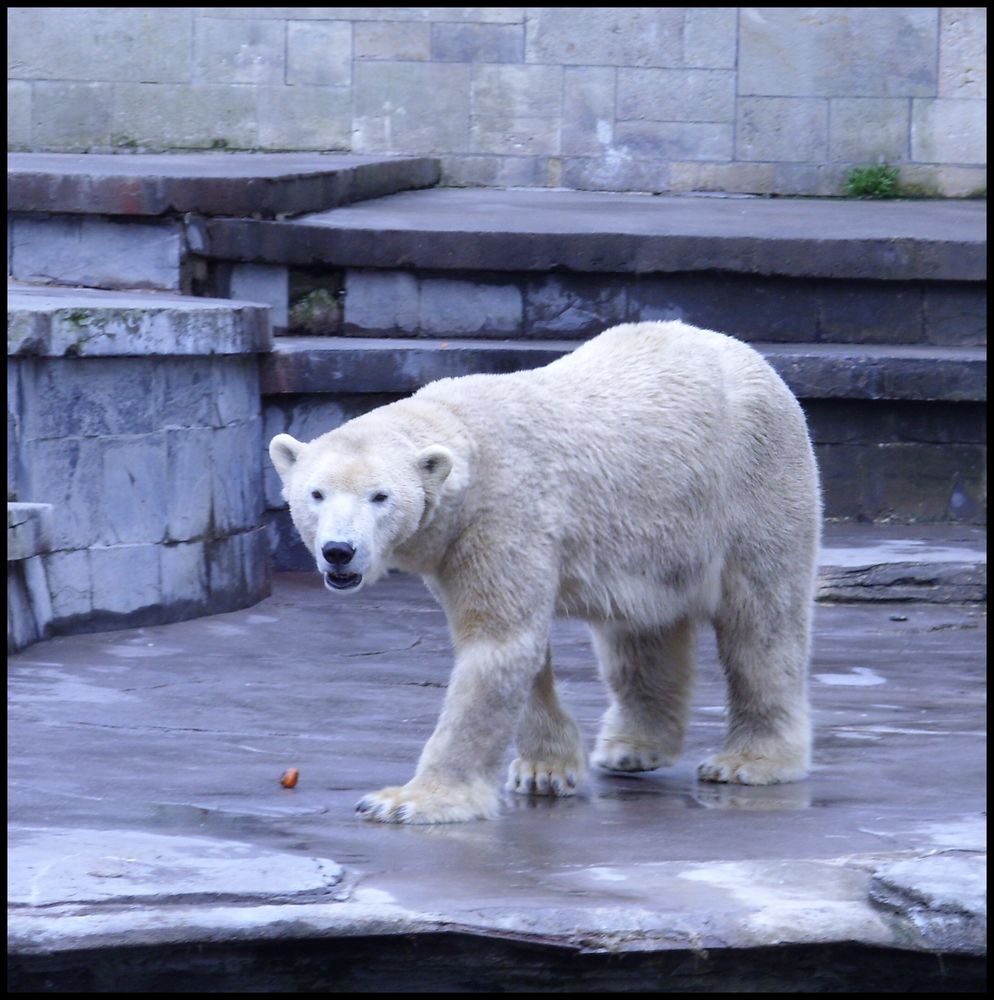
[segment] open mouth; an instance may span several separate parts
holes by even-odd
[[[358,573],[340,572],[326,572],[324,575],[325,582],[328,587],[337,590],[348,590],[357,587],[362,581],[362,574]]]

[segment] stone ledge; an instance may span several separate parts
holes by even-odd
[[[381,156],[304,153],[274,154],[93,154],[15,153],[8,155],[8,212],[55,212],[125,216],[155,216],[170,213],[196,212],[205,215],[290,215],[323,210],[365,199],[436,184],[441,173],[438,161],[425,157]]]
[[[307,393],[408,393],[436,379],[480,372],[500,373],[529,369],[547,364],[578,346],[575,341],[390,340],[355,338],[279,337],[271,353],[261,360],[262,394]],[[940,348],[897,346],[752,344],[770,362],[800,399],[830,398],[967,401],[986,400],[986,352],[981,348]]]
[[[485,271],[555,271],[646,273],[714,271],[846,279],[986,281],[986,204],[979,202],[901,201],[872,203],[831,199],[723,199],[547,190],[439,189],[406,193],[285,222],[214,219],[191,223],[191,240],[204,255],[222,259],[308,266],[357,267]]]
[[[23,560],[50,551],[52,543],[52,531],[53,505],[44,503],[7,503],[7,562]]]
[[[264,352],[271,348],[272,338],[267,305],[223,299],[199,298],[152,292],[117,292],[89,289],[8,284],[8,356],[25,357],[195,356]]]

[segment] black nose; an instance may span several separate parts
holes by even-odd
[[[343,566],[348,564],[354,556],[356,550],[350,543],[342,541],[332,541],[325,544],[322,548],[322,554],[325,560],[330,564]]]

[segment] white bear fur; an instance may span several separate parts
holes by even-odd
[[[306,444],[281,433],[269,445],[295,525],[323,573],[334,568],[321,555],[327,541],[346,541],[356,549],[348,569],[369,584],[391,567],[421,574],[447,613],[456,660],[438,723],[408,784],[370,794],[357,807],[366,818],[389,822],[440,823],[494,816],[499,806],[498,777],[505,751],[516,731],[517,757],[511,765],[506,787],[524,793],[571,796],[585,779],[586,757],[578,727],[556,696],[549,650],[550,626],[557,613],[587,620],[610,699],[591,760],[607,771],[642,771],[671,765],[680,753],[689,713],[695,625],[712,621],[728,686],[728,730],[723,749],[701,763],[698,776],[710,781],[764,784],[802,779],[810,763],[807,669],[821,504],[816,466],[801,408],[780,378],[756,351],[736,339],[674,321],[618,325],[544,368],[504,375],[473,375],[434,382],[407,399],[376,409]]]

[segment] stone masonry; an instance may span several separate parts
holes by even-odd
[[[39,557],[50,594],[49,621],[54,632],[88,631],[169,621],[244,607],[269,593],[269,567],[262,517],[260,389],[256,353],[268,349],[271,338],[265,306],[174,296],[12,286],[8,297],[8,500],[50,505],[46,546],[25,554],[25,583],[32,594],[30,571]]]
[[[837,196],[851,167],[886,162],[901,167],[901,182],[922,192],[963,197],[986,189],[986,12],[985,8],[22,8],[8,8],[8,145],[14,150],[107,151],[214,149],[341,151],[438,155],[448,185],[555,187],[619,191],[713,191]]]

